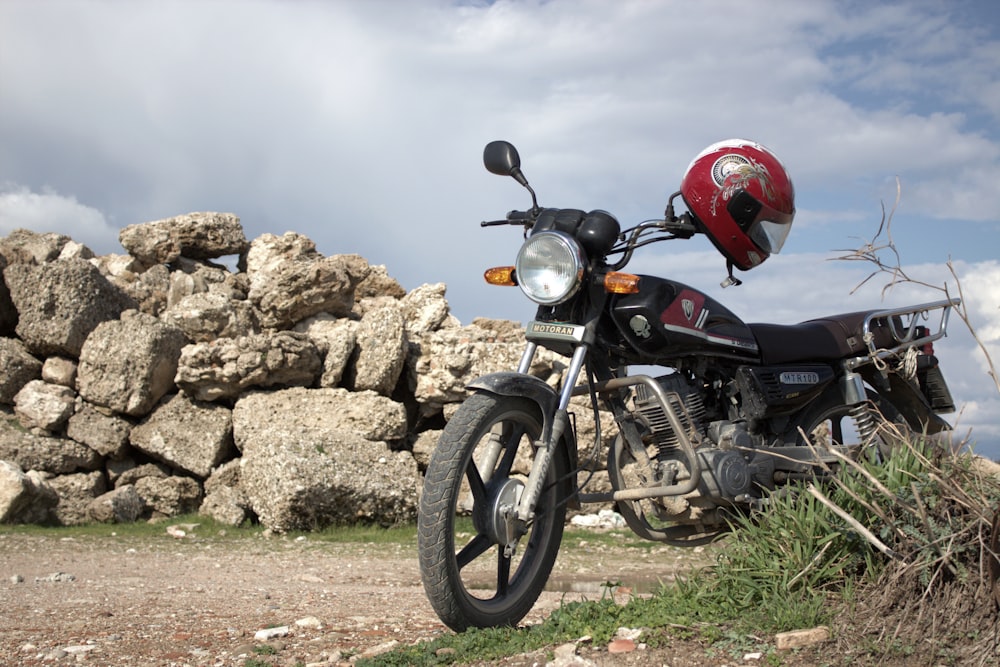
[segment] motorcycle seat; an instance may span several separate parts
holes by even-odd
[[[763,363],[770,365],[816,361],[832,361],[867,353],[868,349],[863,337],[863,328],[866,318],[875,311],[860,311],[815,319],[792,325],[784,325],[764,323],[752,323],[748,324],[758,344]],[[870,325],[876,347],[893,347],[897,344],[889,327],[883,319],[874,319]]]

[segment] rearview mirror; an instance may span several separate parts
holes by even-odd
[[[499,140],[488,143],[484,150],[483,158],[484,164],[488,171],[494,174],[505,176],[513,176],[520,172],[520,158],[516,149],[510,142]]]
[[[511,143],[498,139],[487,144],[484,150],[483,160],[487,170],[494,174],[512,177],[522,186],[528,190],[532,198],[532,211],[536,212],[539,210],[535,193],[520,168],[520,159],[517,150]]]

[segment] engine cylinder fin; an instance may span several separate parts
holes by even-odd
[[[679,446],[678,436],[674,431],[657,397],[646,387],[640,384],[635,386],[635,411],[649,427],[650,433],[661,458],[677,450]],[[684,377],[677,373],[656,378],[657,382],[663,387],[672,408],[679,417],[682,425],[688,433],[698,429],[706,411],[701,396],[690,385]]]

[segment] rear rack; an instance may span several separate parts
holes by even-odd
[[[848,367],[855,368],[873,360],[879,360],[894,356],[907,349],[931,343],[945,336],[947,324],[951,309],[961,304],[961,299],[949,299],[917,305],[871,312],[864,321],[862,331],[863,340],[868,348],[869,356],[848,360]],[[896,345],[888,348],[877,346],[872,330],[875,325],[890,333]],[[936,328],[928,326],[920,327],[922,322],[931,323],[933,317],[937,322]]]

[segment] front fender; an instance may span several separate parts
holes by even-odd
[[[544,435],[551,433],[551,421],[558,406],[559,397],[555,390],[537,377],[514,372],[498,372],[479,377],[467,385],[467,389],[486,391],[497,395],[508,396],[516,396],[528,398],[538,404],[544,420]]]

